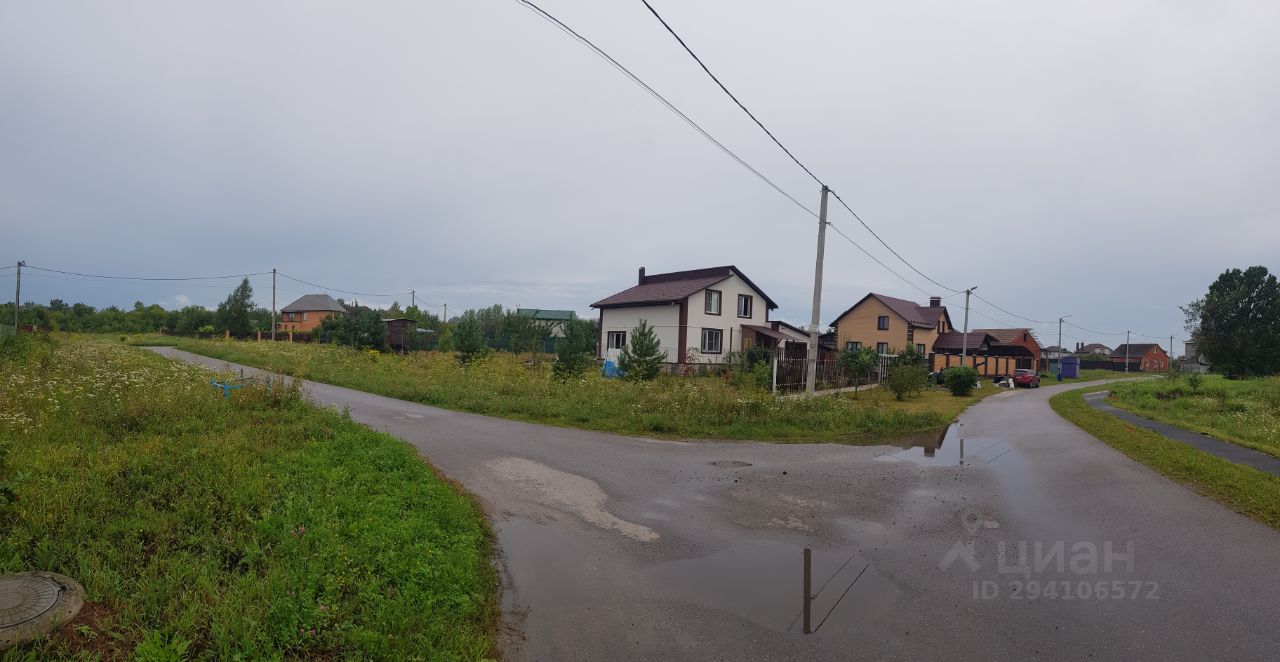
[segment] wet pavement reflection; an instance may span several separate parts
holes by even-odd
[[[905,450],[877,457],[878,461],[907,461],[923,466],[948,467],[981,464],[989,464],[1012,449],[1003,439],[987,436],[968,437],[964,432],[962,423],[954,422],[941,432],[916,435],[904,438],[894,443]]]

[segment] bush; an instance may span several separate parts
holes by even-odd
[[[1199,373],[1190,373],[1186,376],[1189,387],[1194,391],[1199,389],[1203,382],[1203,375]]]
[[[974,368],[967,366],[957,366],[946,371],[945,379],[945,383],[952,395],[960,397],[971,395],[978,382],[979,376],[978,372]]]
[[[557,359],[552,368],[553,377],[562,381],[581,376],[592,362],[595,348],[599,335],[596,323],[587,320],[573,319],[568,321],[563,325],[564,336],[556,347]]]
[[[481,324],[471,310],[466,312],[459,319],[452,329],[452,343],[457,353],[458,360],[464,364],[468,364],[477,359],[482,358],[489,352],[483,336]]]
[[[922,356],[913,349],[909,349],[895,356],[890,363],[886,380],[886,385],[894,393],[896,400],[903,400],[906,396],[919,394],[926,387],[928,379],[928,371]]]

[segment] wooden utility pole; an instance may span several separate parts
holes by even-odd
[[[18,334],[19,330],[20,293],[21,275],[21,270],[25,263],[19,260],[16,264],[16,277],[14,307],[14,319],[13,328],[15,336]]]
[[[811,395],[816,392],[816,381],[817,365],[819,354],[818,342],[819,336],[818,329],[820,321],[820,310],[827,213],[829,188],[823,185],[821,189],[821,197],[818,224],[818,234],[815,267],[815,272],[809,341],[807,357],[806,392]]]
[[[272,322],[271,335],[270,337],[273,342],[276,338],[277,314],[276,289],[276,283],[277,269],[273,267],[272,274]]]
[[[1125,373],[1129,373],[1130,332],[1130,331],[1126,329],[1125,359]]]

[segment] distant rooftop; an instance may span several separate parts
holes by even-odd
[[[349,312],[342,304],[327,294],[307,294],[282,308],[280,312],[305,312],[320,311]]]
[[[531,317],[536,320],[547,321],[567,321],[577,319],[576,312],[571,310],[557,310],[543,309],[517,308],[517,314],[522,316]]]

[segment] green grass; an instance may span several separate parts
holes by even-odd
[[[1280,457],[1280,377],[1234,380],[1207,374],[1198,387],[1192,387],[1188,377],[1140,382],[1116,387],[1111,397],[1113,404],[1147,417]]]
[[[129,658],[185,646],[191,659],[479,659],[491,654],[497,584],[490,558],[492,537],[475,502],[437,475],[408,445],[303,402],[296,389],[249,387],[225,401],[208,383],[209,372],[118,343],[71,336],[0,338],[0,446],[7,451],[0,466],[0,572],[40,569],[68,574],[84,584],[89,604],[82,626],[9,651],[5,659]],[[3,498],[4,487],[13,487],[13,499]]]
[[[1168,439],[1157,433],[1130,424],[1109,414],[1093,409],[1082,399],[1085,393],[1118,387],[1113,384],[1069,391],[1054,396],[1050,401],[1052,408],[1069,421],[1133,459],[1146,465],[1165,476],[1190,487],[1197,492],[1220,502],[1233,510],[1276,528],[1280,528],[1280,478],[1247,466],[1236,464],[1198,450],[1191,446]]]
[[[731,384],[717,376],[689,377],[664,376],[654,381],[637,383],[605,378],[592,371],[578,379],[562,382],[552,379],[549,361],[535,366],[510,354],[495,354],[463,368],[451,353],[423,352],[406,356],[360,352],[331,345],[199,340],[146,336],[129,339],[131,343],[149,344],[160,339],[183,350],[317,381],[440,407],[526,421],[628,434],[678,438],[742,439],[791,442],[826,441],[855,444],[875,444],[918,433],[942,429],[962,409],[993,389],[985,389],[975,397],[957,398],[936,390],[899,402],[878,389],[832,396],[778,399],[762,389]]]
[[[1042,386],[1050,386],[1061,383],[1066,384],[1101,380],[1106,379],[1114,379],[1143,376],[1150,373],[1132,372],[1127,374],[1122,371],[1116,371],[1101,369],[1080,369],[1078,378],[1066,378],[1059,382],[1051,371],[1041,371]]]

